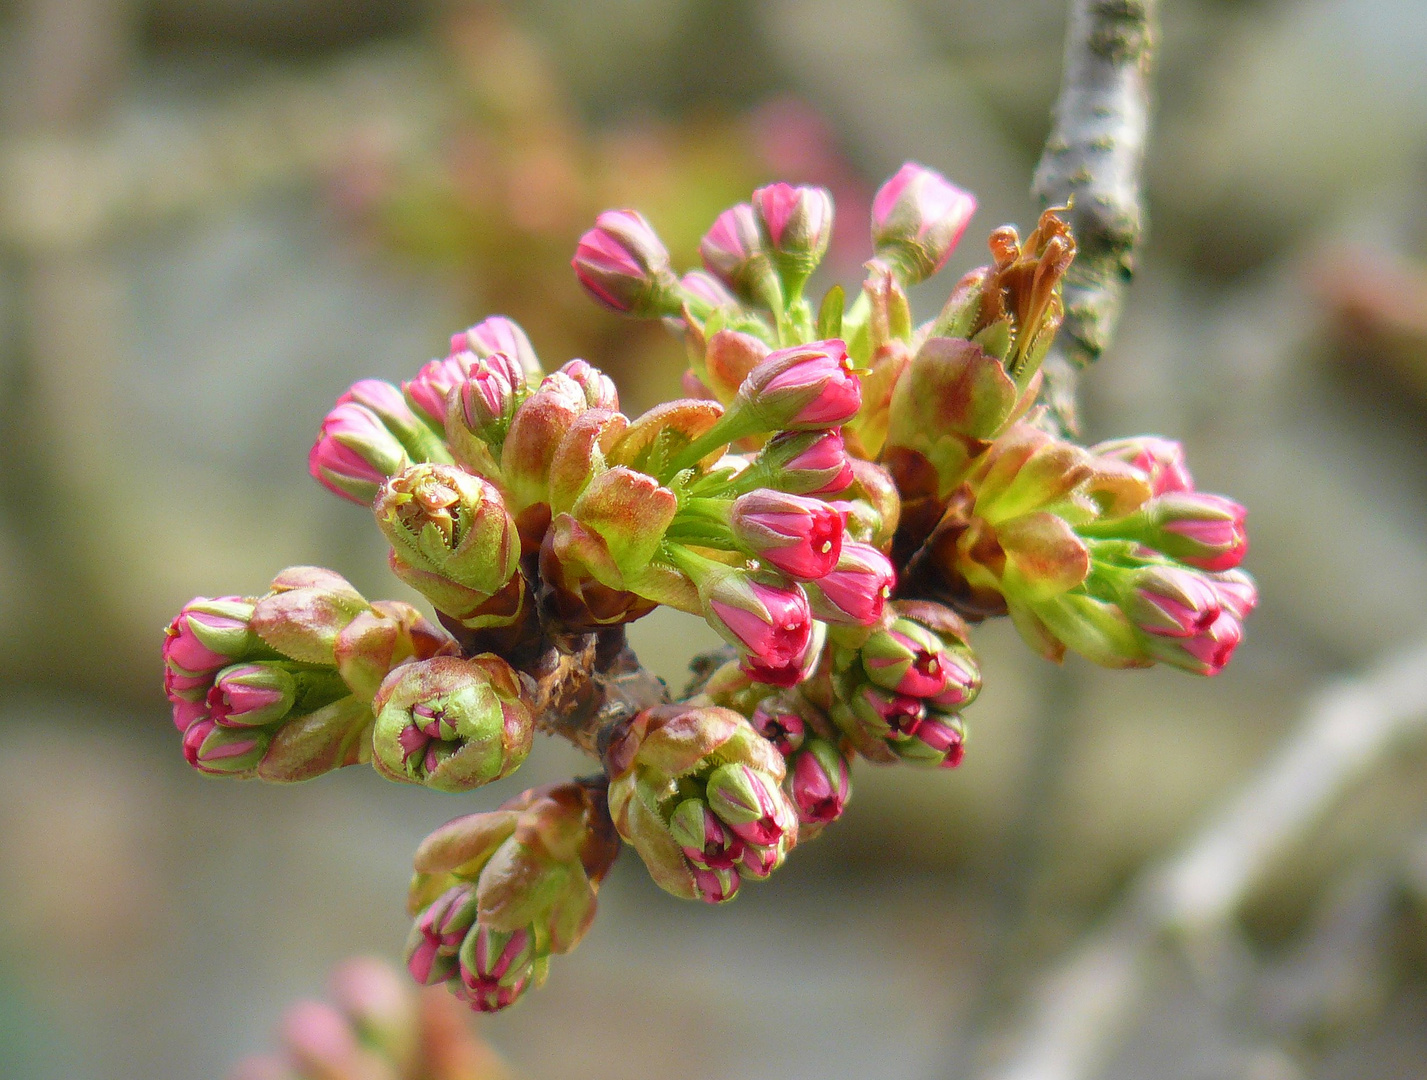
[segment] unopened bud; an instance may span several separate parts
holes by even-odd
[[[772,311],[779,311],[783,305],[782,290],[754,208],[749,203],[741,203],[721,213],[702,240],[700,250],[706,268],[740,297]]]
[[[836,745],[825,739],[813,737],[790,760],[789,781],[791,796],[801,822],[805,824],[824,824],[840,817],[850,796],[849,763]]]
[[[914,162],[908,162],[876,192],[872,206],[872,235],[877,256],[898,267],[909,284],[921,281],[940,270],[961,238],[976,209],[975,197],[952,184],[937,172]]]
[[[833,228],[833,203],[831,195],[824,188],[776,183],[753,192],[752,204],[771,248],[773,260],[782,278],[785,296],[791,300],[800,296],[803,284],[821,262],[828,248]]]
[[[599,214],[594,227],[580,238],[572,264],[582,285],[595,300],[616,312],[637,317],[657,317],[677,314],[682,299],[677,278],[670,269],[668,252],[647,220],[633,210],[612,210]]]

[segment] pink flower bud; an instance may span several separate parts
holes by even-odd
[[[876,686],[866,685],[855,695],[851,704],[851,712],[868,733],[878,738],[884,738],[889,735],[912,736],[926,717],[926,706],[921,699],[888,691]]]
[[[830,194],[824,188],[776,183],[753,192],[752,203],[772,250],[774,259],[792,296],[796,296],[803,283],[821,261],[827,251],[833,229],[833,202]]]
[[[805,594],[795,584],[738,574],[738,588],[718,586],[713,589],[706,603],[706,616],[717,631],[744,653],[744,669],[756,679],[776,685],[791,685],[798,680],[811,638],[812,620]]]
[[[867,544],[845,542],[835,568],[812,584],[807,590],[811,610],[817,618],[833,624],[871,626],[880,620],[896,580],[892,564],[881,552]]]
[[[458,967],[457,955],[466,936],[476,919],[478,907],[475,885],[467,881],[454,886],[431,903],[417,920],[407,944],[407,966],[414,980],[420,985],[435,985],[455,975]]]
[[[843,524],[841,516],[824,502],[761,488],[734,501],[729,521],[735,539],[762,562],[799,580],[813,580],[823,577],[837,565],[843,545]]]
[[[407,467],[412,463],[403,445],[387,428],[373,411],[362,405],[350,401],[340,403],[324,418],[319,436],[309,455],[309,472],[316,480],[335,494],[362,505],[369,505],[385,479]]]
[[[740,875],[760,880],[766,879],[783,862],[783,844],[764,846],[750,844],[745,849],[738,868]]]
[[[780,285],[764,240],[756,212],[750,203],[741,203],[721,213],[701,241],[700,250],[705,268],[740,297],[771,309],[782,306],[782,297]]]
[[[900,268],[909,284],[921,281],[940,270],[961,238],[976,209],[975,197],[952,184],[935,171],[913,162],[908,162],[877,191],[872,204],[872,235],[877,256]]]
[[[802,747],[806,734],[806,723],[798,713],[778,708],[775,699],[768,699],[758,705],[750,719],[751,725],[786,758]]]
[[[208,709],[205,690],[205,699],[197,701],[189,701],[170,694],[173,721],[176,728],[181,734],[186,734],[195,723],[208,718]]]
[[[762,846],[775,845],[789,828],[788,813],[784,797],[774,781],[761,771],[744,764],[721,765],[711,773],[706,784],[706,797],[711,810],[730,827],[732,832],[746,843]]]
[[[1242,620],[1257,606],[1258,599],[1257,588],[1251,576],[1241,570],[1228,570],[1222,572],[1208,575],[1209,582],[1216,595],[1223,610]]]
[[[469,364],[477,360],[473,353],[463,352],[454,354],[444,359],[433,359],[423,366],[414,379],[402,383],[401,391],[412,410],[439,431],[444,429],[450,394],[466,377]]]
[[[580,238],[572,264],[582,285],[594,299],[616,312],[637,317],[654,317],[677,314],[680,303],[677,281],[669,267],[669,253],[647,220],[634,210],[612,210],[599,214],[594,227]]]
[[[735,867],[743,855],[745,842],[729,829],[702,799],[688,799],[679,804],[670,820],[670,832],[695,870],[728,870]]]
[[[860,652],[861,663],[869,678],[878,685],[899,694],[919,698],[930,698],[942,694],[954,678],[962,672],[962,666],[955,663],[938,637],[927,628],[909,618],[897,618],[890,626],[876,631],[863,645]]]
[[[528,928],[508,933],[493,930],[479,923],[474,932],[468,934],[459,954],[461,987],[456,994],[479,1012],[495,1012],[510,1006],[533,983],[536,958],[534,937]]]
[[[850,794],[848,763],[836,746],[826,740],[816,738],[809,741],[807,746],[796,754],[791,762],[791,794],[801,822],[810,824],[831,822],[841,816]]]
[[[1217,675],[1229,662],[1243,635],[1242,624],[1232,613],[1224,609],[1210,627],[1192,637],[1182,638],[1151,638],[1148,643],[1151,655],[1158,660],[1194,673],[1209,676]]]
[[[850,463],[841,431],[834,428],[778,434],[764,446],[751,468],[738,478],[736,490],[751,490],[754,486],[767,487],[796,494],[828,495],[845,490],[855,479],[854,469]]]
[[[162,653],[167,668],[166,684],[172,698],[175,692],[181,693],[207,687],[206,675],[226,666],[243,656],[257,641],[248,626],[254,608],[251,601],[234,595],[212,599],[199,597],[187,603],[166,630]]]
[[[459,417],[465,428],[479,436],[490,434],[492,426],[508,422],[516,406],[519,390],[524,384],[524,375],[516,363],[506,354],[497,352],[470,364],[466,376],[455,389],[460,405]]]
[[[614,382],[608,376],[582,359],[575,359],[566,363],[559,369],[559,373],[565,375],[581,388],[585,400],[589,407],[617,411],[619,407],[619,398]]]
[[[838,426],[853,418],[861,406],[861,386],[842,341],[834,339],[795,346],[776,351],[751,371],[741,387],[730,412],[743,408],[755,414],[763,425],[763,431],[812,430]]]
[[[1207,570],[1220,571],[1235,568],[1247,552],[1248,540],[1245,528],[1246,510],[1239,504],[1222,496],[1185,492],[1168,494],[1152,501],[1152,514],[1161,531],[1151,538],[1150,544],[1170,556]]]
[[[1147,633],[1169,637],[1193,637],[1208,629],[1219,618],[1221,606],[1218,596],[1210,581],[1203,575],[1171,566],[1150,566],[1134,571],[1129,577],[1121,608],[1134,623]]]
[[[964,729],[959,715],[929,711],[916,727],[911,739],[896,741],[891,744],[894,753],[907,764],[943,768],[956,768],[964,758]]]
[[[297,681],[283,664],[274,662],[254,662],[233,665],[221,670],[206,700],[210,717],[221,727],[237,728],[266,726],[285,717],[294,705],[297,694]]]
[[[1174,492],[1194,492],[1194,482],[1187,466],[1183,449],[1180,443],[1154,436],[1140,436],[1104,442],[1090,448],[1090,454],[1123,462],[1145,475],[1154,496]]]
[[[738,871],[733,869],[695,869],[694,874],[694,886],[699,899],[711,904],[720,904],[732,899],[737,893],[741,883]]]
[[[499,352],[514,363],[515,369],[523,374],[524,380],[538,381],[543,375],[539,360],[527,335],[517,323],[505,316],[491,316],[452,338],[452,355],[469,349],[477,358],[486,359]]]
[[[214,775],[253,775],[270,742],[270,734],[260,729],[232,729],[220,727],[210,718],[194,722],[185,734],[183,742],[184,755],[189,764],[200,771]]]

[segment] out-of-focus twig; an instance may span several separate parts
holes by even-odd
[[[1062,81],[1054,113],[1054,124],[1034,179],[1033,191],[1043,206],[1071,204],[1070,221],[1079,252],[1065,282],[1066,321],[1044,365],[1047,399],[1067,429],[1076,429],[1075,371],[1100,357],[1112,338],[1142,232],[1141,174],[1150,116],[1150,75],[1157,39],[1157,0],[1071,0]]]
[[[1043,979],[1033,994],[1023,1028],[1016,1034],[1002,1065],[985,1074],[988,1080],[1085,1080],[1105,1058],[1144,996],[1150,960],[1157,945],[1175,942],[1198,964],[1233,955],[1233,918],[1244,900],[1286,851],[1298,842],[1345,793],[1407,741],[1427,734],[1427,642],[1388,658],[1362,676],[1326,687],[1310,705],[1303,721],[1259,773],[1177,856],[1142,873],[1117,912]]]

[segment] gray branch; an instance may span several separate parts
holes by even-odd
[[[1045,362],[1046,397],[1067,428],[1077,428],[1074,393],[1075,371],[1099,358],[1112,339],[1142,233],[1145,214],[1141,202],[1141,175],[1150,117],[1150,75],[1157,38],[1157,0],[1071,0],[1062,79],[1053,125],[1033,182],[1033,192],[1044,207],[1070,204],[1070,223],[1079,249],[1064,286],[1065,319],[1057,341]]]
[[[1406,745],[1427,735],[1427,643],[1387,659],[1361,677],[1328,687],[1311,703],[1301,724],[1247,786],[1178,856],[1141,874],[1118,911],[1036,986],[1025,1021],[1002,1067],[986,1075],[988,1080],[1086,1080],[1096,1072],[1127,1027],[1148,988],[1150,961],[1156,948],[1173,942],[1207,984],[1234,985],[1243,954],[1234,918],[1245,899],[1290,848],[1302,842],[1321,819],[1357,783]]]

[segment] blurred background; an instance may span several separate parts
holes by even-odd
[[[235,1058],[264,1047],[286,1002],[319,992],[333,963],[355,951],[397,957],[412,848],[436,824],[585,766],[572,749],[543,741],[518,777],[460,799],[398,787],[357,768],[291,790],[208,781],[184,765],[160,689],[159,632],[192,594],[260,593],[276,569],[300,562],[337,567],[368,595],[402,596],[366,516],[310,482],[304,457],[325,409],[354,378],[408,376],[458,330],[494,311],[519,319],[548,363],[580,355],[614,372],[631,414],[677,392],[682,347],[655,328],[622,322],[582,298],[567,264],[576,239],[601,207],[643,208],[686,266],[715,213],[775,177],[829,186],[841,213],[828,279],[858,282],[871,191],[909,157],[976,191],[982,207],[950,269],[915,296],[928,316],[997,223],[1033,221],[1029,187],[1061,72],[1063,0],[28,0],[0,1],[0,1073],[16,1078],[221,1078]],[[1199,484],[1247,503],[1262,602],[1234,664],[1217,679],[1044,664],[1002,623],[977,628],[988,688],[968,715],[969,755],[952,775],[859,768],[844,821],[725,910],[673,901],[627,856],[605,886],[594,930],[538,995],[481,1028],[519,1078],[622,1077],[1416,1078],[1427,1074],[1427,375],[1427,7],[1418,0],[1179,0],[1164,4],[1157,115],[1147,172],[1152,231],[1117,344],[1082,383],[1087,437],[1155,431],[1185,441]],[[1187,928],[1152,909],[1163,866],[1191,899],[1206,859],[1277,826],[1212,913]],[[631,634],[647,662],[672,682],[712,633],[692,619],[659,613]],[[1015,1067],[1061,1049],[1073,1068]],[[1063,1005],[1106,1002],[1087,1020]]]

